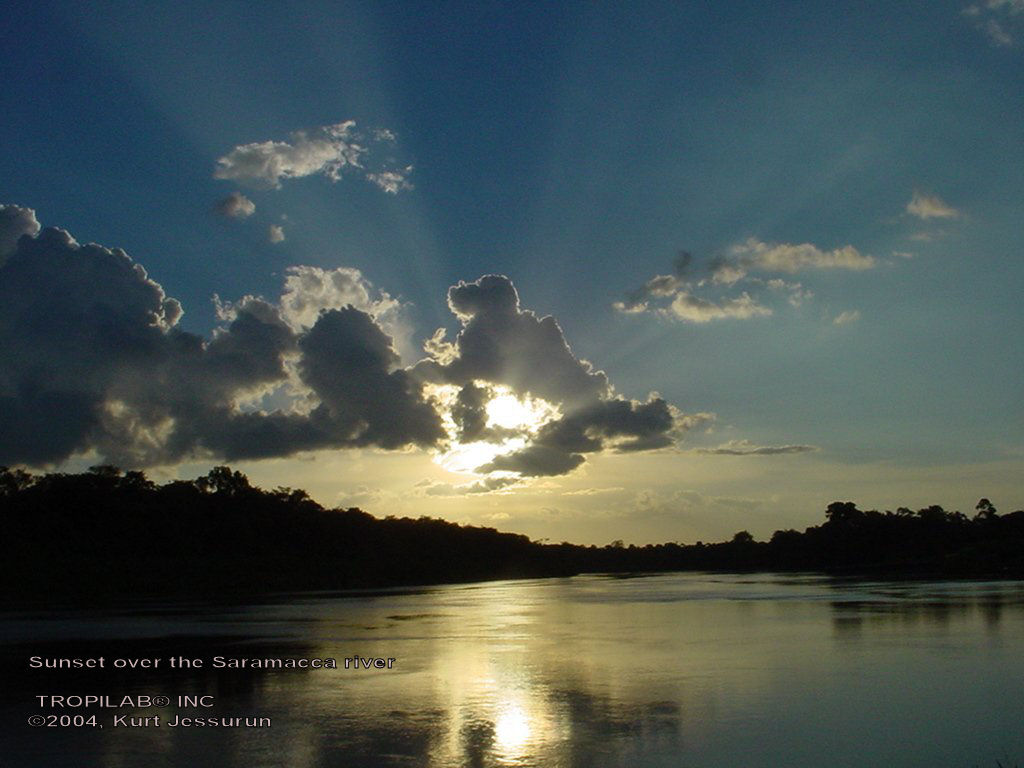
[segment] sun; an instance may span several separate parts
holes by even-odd
[[[518,394],[505,385],[491,385],[483,381],[474,383],[491,394],[484,408],[486,416],[484,431],[480,438],[467,442],[458,441],[459,430],[451,414],[459,389],[450,385],[434,387],[431,394],[444,408],[444,420],[446,428],[453,439],[448,448],[435,456],[435,461],[450,472],[480,476],[506,476],[515,474],[501,471],[479,471],[498,456],[510,453],[527,446],[542,426],[559,416],[558,408],[544,399]]]

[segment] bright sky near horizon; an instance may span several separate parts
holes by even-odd
[[[63,3],[14,1],[4,13],[0,139],[0,464],[72,470],[103,462],[146,469],[153,478],[194,477],[225,462],[264,487],[303,487],[324,505],[358,506],[376,515],[428,515],[579,543],[718,540],[744,528],[759,536],[818,523],[828,502],[851,498],[863,508],[940,505],[970,514],[982,495],[1004,512],[1024,507],[1024,258],[1024,1],[906,3],[458,3]]]

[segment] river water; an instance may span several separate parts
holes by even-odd
[[[244,606],[207,602],[125,605],[107,610],[19,610],[0,614],[4,680],[0,714],[0,768],[372,768],[388,766],[686,767],[994,767],[1024,764],[1024,582],[917,582],[841,581],[821,576],[762,574],[663,574],[628,578],[600,575],[327,595],[287,595]],[[334,659],[339,669],[253,669],[251,659]],[[104,659],[103,669],[30,669],[31,659]],[[59,707],[49,696],[107,695],[107,707]],[[240,726],[171,726],[176,718],[241,718]],[[165,707],[139,707],[141,696],[168,696]],[[247,668],[215,667],[215,657],[246,660]],[[95,718],[94,724],[59,726],[59,717]],[[181,695],[202,697],[206,707],[178,703]],[[118,658],[123,664],[156,663],[156,668],[112,668]],[[32,717],[56,718],[56,724],[28,725]]]

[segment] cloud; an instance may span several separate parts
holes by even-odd
[[[440,332],[426,346],[432,357],[416,366],[416,373],[429,381],[461,387],[452,415],[462,436],[489,439],[483,432],[486,401],[493,395],[480,389],[485,385],[508,387],[518,396],[538,398],[552,405],[557,414],[532,430],[527,445],[502,444],[509,449],[475,468],[480,473],[504,472],[533,477],[565,474],[584,464],[585,454],[613,450],[618,452],[652,450],[671,446],[691,424],[686,416],[655,395],[643,403],[616,396],[604,372],[594,370],[590,363],[575,357],[554,317],[540,317],[520,306],[519,296],[510,279],[500,275],[487,275],[471,283],[461,282],[449,290],[449,306],[463,325],[454,342],[447,342]]]
[[[486,406],[492,396],[492,391],[488,388],[478,386],[472,383],[468,383],[459,390],[455,403],[451,410],[451,416],[458,429],[457,438],[460,442],[470,442],[482,438],[486,434],[488,417]]]
[[[269,225],[267,232],[267,236],[268,242],[274,244],[282,242],[285,240],[285,234],[282,226],[276,225]]]
[[[906,207],[906,212],[921,219],[926,220],[935,218],[946,219],[959,217],[961,213],[936,196],[925,194],[915,189],[912,198]]]
[[[370,314],[353,306],[322,311],[310,327],[294,328],[290,322],[324,297],[302,298],[302,273],[290,274],[286,307],[252,296],[218,307],[222,324],[208,340],[177,328],[183,309],[123,251],[95,245],[81,246],[64,230],[48,228],[23,239],[0,269],[0,463],[53,464],[80,452],[95,451],[111,462],[139,466],[214,456],[229,459],[290,455],[303,450],[365,446],[393,447],[437,445],[446,438],[439,416],[423,394],[421,384],[400,366],[389,337]],[[271,411],[259,407],[261,397],[275,392],[283,404]],[[12,216],[24,230],[27,215]]]
[[[849,245],[831,250],[824,250],[812,244],[768,244],[753,237],[731,248],[728,255],[711,258],[699,272],[694,268],[692,256],[684,251],[676,260],[672,274],[656,275],[622,301],[612,304],[616,311],[628,314],[653,313],[667,318],[700,324],[729,319],[745,319],[770,316],[775,311],[762,300],[765,288],[774,293],[785,293],[787,302],[797,308],[815,295],[800,282],[790,282],[778,277],[768,278],[756,277],[750,273],[785,274],[828,269],[863,271],[875,266],[877,260]],[[741,285],[748,289],[739,291]]]
[[[788,293],[787,302],[794,307],[799,307],[814,296],[813,292],[807,289],[800,283],[789,283],[784,280],[778,278],[774,278],[764,282],[767,287],[773,291],[779,291]]]
[[[584,463],[585,458],[580,454],[545,445],[532,445],[508,454],[498,456],[490,462],[477,468],[478,472],[512,472],[524,477],[541,477],[567,474]]]
[[[861,314],[858,310],[850,310],[842,312],[833,319],[833,324],[838,325],[846,325],[859,321]]]
[[[368,314],[350,306],[339,310],[328,310],[322,313],[313,327],[297,340],[300,353],[299,370],[301,378],[321,399],[316,415],[330,424],[333,433],[345,434],[346,442],[356,445],[374,445],[386,448],[399,448],[411,443],[423,446],[435,445],[445,437],[439,417],[432,404],[423,398],[420,384],[406,371],[398,367],[400,360],[388,337]]]
[[[492,476],[475,482],[462,484],[440,483],[424,483],[424,493],[429,496],[460,496],[494,492],[518,485],[522,481],[518,478],[502,476]]]
[[[673,445],[682,433],[694,424],[703,423],[703,419],[691,420],[659,397],[653,396],[643,403],[619,398],[599,400],[543,425],[529,446],[498,456],[477,469],[481,472],[511,472],[530,477],[561,475],[571,471],[585,462],[585,454],[613,450],[617,452],[634,452],[666,448]]]
[[[222,216],[243,219],[249,217],[254,213],[256,208],[254,203],[239,192],[235,192],[230,195],[219,202],[215,207],[215,211]]]
[[[411,165],[401,169],[367,174],[366,179],[377,186],[384,191],[390,194],[396,194],[401,191],[411,190],[415,187],[407,180],[408,175],[412,173],[413,168]]]
[[[996,46],[1005,47],[1013,45],[1014,41],[1013,36],[1004,27],[1000,22],[994,19],[989,19],[983,24],[982,28],[989,38]]]
[[[810,243],[796,244],[769,244],[754,238],[749,238],[731,249],[732,258],[720,261],[713,274],[720,274],[723,270],[732,275],[737,272],[745,274],[750,271],[792,274],[810,269],[838,269],[859,271],[869,269],[876,265],[873,256],[862,254],[851,245],[831,250],[824,250]]]
[[[508,277],[488,274],[471,283],[460,282],[448,290],[448,304],[463,326],[454,343],[444,342],[444,336],[436,334],[429,347],[434,357],[420,367],[421,374],[432,379],[462,386],[478,380],[510,386],[516,392],[571,406],[609,396],[611,387],[603,371],[595,371],[589,362],[575,358],[565,340],[561,329],[552,316],[537,317],[532,311],[520,309],[518,293]]]
[[[15,205],[0,205],[0,267],[6,261],[7,257],[15,251],[19,240],[22,235],[34,236],[40,231],[40,226],[35,216],[35,212],[31,209]]]
[[[668,309],[668,313],[682,320],[699,324],[726,318],[743,319],[761,316],[768,316],[772,314],[771,309],[759,304],[745,292],[739,297],[716,303],[685,292],[679,292],[674,297]]]
[[[760,446],[745,440],[733,440],[714,448],[705,448],[697,449],[697,453],[716,455],[746,456],[751,455],[783,455],[813,452],[819,450],[816,446],[804,445]]]
[[[289,268],[279,300],[247,295],[232,303],[216,299],[218,325],[207,339],[179,328],[182,306],[122,250],[80,244],[63,229],[39,229],[32,210],[8,206],[0,210],[0,233],[15,246],[0,270],[0,464],[55,465],[75,455],[93,454],[121,466],[152,466],[190,460],[233,460],[289,456],[300,452],[367,447],[398,451],[413,446],[440,452],[468,446],[480,465],[476,480],[444,491],[456,494],[498,491],[525,478],[567,474],[596,452],[638,452],[672,447],[687,430],[708,423],[712,414],[683,414],[654,393],[641,402],[616,395],[605,374],[574,356],[555,320],[521,308],[517,291],[508,277],[491,275],[450,287],[449,305],[462,327],[453,342],[438,334],[426,346],[429,356],[411,367],[401,364],[394,329],[402,329],[402,303],[369,284],[357,269]],[[523,423],[501,421],[519,410],[530,417]]]
[[[331,270],[310,266],[287,267],[283,293],[279,303],[282,318],[296,331],[313,327],[322,311],[330,309],[341,309],[350,305],[372,316],[391,336],[395,335],[394,326],[400,322],[401,304],[385,292],[377,291],[358,269],[342,267]]]
[[[969,5],[963,11],[963,15],[972,19],[976,27],[987,36],[992,44],[998,47],[1009,47],[1014,45],[1016,41],[1015,35],[1019,32],[1021,27],[1020,18],[1024,10],[1024,0],[986,0],[985,2]]]
[[[413,166],[393,167],[376,163],[376,149],[381,145],[394,144],[395,136],[390,131],[379,129],[364,134],[357,130],[355,121],[350,120],[308,131],[293,132],[288,141],[264,141],[239,145],[217,160],[213,178],[252,184],[256,187],[278,189],[285,180],[322,175],[335,182],[348,174],[357,174],[385,191],[394,194],[413,187],[407,180]]]

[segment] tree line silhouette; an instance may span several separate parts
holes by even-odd
[[[244,474],[219,465],[202,477],[156,485],[142,472],[101,465],[80,474],[35,474],[0,466],[0,571],[7,600],[38,597],[75,599],[92,595],[255,593],[283,590],[327,590],[611,572],[702,570],[813,570],[833,573],[932,576],[1024,576],[1024,510],[1002,515],[988,499],[981,498],[972,517],[934,505],[920,510],[862,511],[851,501],[829,503],[823,523],[801,531],[780,530],[761,543],[744,530],[719,543],[589,546],[535,542],[526,536],[428,518],[376,518],[358,509],[326,509],[301,490],[283,487],[269,491],[253,486]]]

